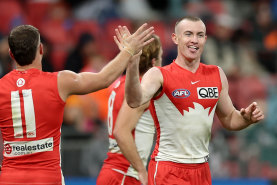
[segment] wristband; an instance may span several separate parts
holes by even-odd
[[[130,54],[132,56],[134,56],[134,51],[132,51],[132,50],[128,48],[124,48],[124,50]]]

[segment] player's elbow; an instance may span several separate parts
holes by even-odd
[[[123,134],[121,130],[122,129],[115,128],[113,132],[113,136],[114,136],[118,144],[119,142],[120,144],[121,138],[121,137]]]
[[[119,130],[115,128],[114,128],[113,132],[113,136],[114,136],[116,140],[120,137],[119,134],[120,136],[119,131]]]
[[[129,107],[134,108],[136,108],[140,106],[140,102],[139,99],[134,98],[136,97],[131,97],[126,94],[126,101]]]

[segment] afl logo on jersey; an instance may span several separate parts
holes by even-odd
[[[190,91],[186,89],[177,89],[172,92],[172,96],[176,98],[186,98],[190,96]]]
[[[20,87],[24,86],[25,82],[26,81],[22,78],[19,78],[16,83],[18,87]]]

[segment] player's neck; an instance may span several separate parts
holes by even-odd
[[[199,66],[200,62],[200,60],[197,60],[189,61],[182,57],[177,57],[175,61],[175,63],[184,68],[192,72],[193,73],[195,73],[197,70]]]
[[[36,60],[34,60],[31,64],[27,65],[21,66],[20,65],[16,63],[16,70],[21,71],[23,71],[34,68],[37,69],[42,70],[42,66],[40,61]]]

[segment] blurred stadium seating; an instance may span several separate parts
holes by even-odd
[[[144,19],[134,18],[129,20],[130,15],[126,15],[122,10],[124,1],[114,1],[112,13],[110,7],[104,7],[106,0],[100,1],[84,0],[80,1],[52,0],[37,1],[31,0],[0,0],[0,75],[4,76],[6,64],[12,62],[8,56],[6,36],[13,27],[22,24],[31,24],[39,28],[42,35],[51,50],[49,54],[49,59],[54,71],[61,70],[65,68],[65,61],[71,51],[75,50],[80,35],[85,32],[92,34],[99,48],[99,55],[104,59],[102,65],[117,54],[118,49],[113,40],[114,30],[118,25],[126,26],[132,31],[139,23],[146,22],[155,27],[156,34],[160,36],[164,50],[163,63],[168,64],[176,56],[175,47],[171,40],[171,35],[176,20],[184,15],[191,14],[201,17],[207,24],[208,40],[202,62],[209,64],[216,64],[226,70],[230,86],[230,94],[235,106],[239,109],[254,101],[258,101],[266,115],[266,119],[260,124],[252,126],[241,132],[229,132],[222,128],[216,117],[214,122],[210,148],[211,157],[210,164],[214,185],[246,185],[268,185],[277,180],[277,113],[277,46],[276,42],[277,24],[276,12],[277,0],[266,1],[262,0],[253,1],[249,0],[242,1],[216,0],[182,1],[168,1],[168,9],[158,10],[153,10],[155,16]],[[65,121],[62,131],[62,166],[66,179],[67,185],[94,184],[101,165],[106,156],[107,147],[106,121],[100,113],[92,116],[83,113],[86,106],[78,101],[71,110],[79,118],[79,122]],[[98,9],[93,17],[84,19],[76,16],[76,12],[83,4],[89,2],[93,9]],[[93,101],[93,97],[98,97],[92,95],[91,101],[95,110],[99,110],[99,101]],[[148,0],[137,0],[148,4]],[[84,11],[91,11],[88,6]],[[66,116],[64,120],[70,120]],[[1,151],[4,146],[0,146]]]

